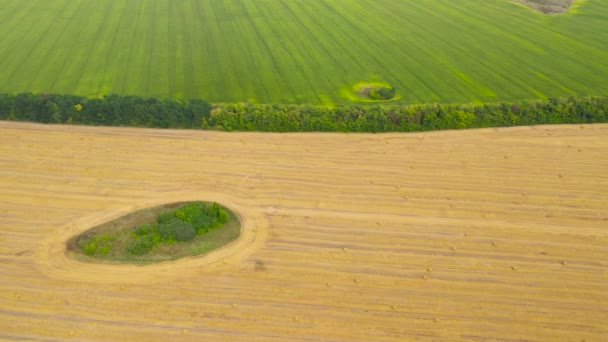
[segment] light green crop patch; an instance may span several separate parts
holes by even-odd
[[[346,99],[353,102],[364,102],[368,103],[385,102],[395,101],[401,99],[402,96],[398,91],[393,98],[384,100],[378,100],[372,99],[365,93],[371,89],[386,88],[392,88],[392,85],[386,82],[372,81],[362,81],[354,84],[350,86],[343,87],[340,92],[341,96]]]

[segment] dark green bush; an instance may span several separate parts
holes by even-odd
[[[164,223],[160,223],[157,228],[158,233],[163,241],[173,241],[184,242],[190,240],[196,236],[196,231],[190,223],[186,222],[174,217],[174,218]]]
[[[195,202],[183,206],[177,209],[173,213],[174,217],[185,222],[191,223],[198,235],[199,234],[203,234],[220,227],[228,221],[229,215],[227,211],[217,203],[210,204],[201,202]]]
[[[159,224],[164,223],[166,223],[174,219],[175,217],[174,212],[164,212],[159,215],[157,221]]]
[[[135,229],[134,233],[138,236],[146,235],[152,232],[152,227],[148,224],[142,224]]]
[[[163,222],[158,224],[157,229],[156,229],[160,237],[163,241],[170,240],[173,238],[174,233],[173,226],[179,223],[184,222],[174,217],[172,217],[172,218]]]
[[[369,93],[369,98],[373,100],[389,100],[395,97],[396,89],[393,87],[390,88],[386,87],[379,87],[381,88],[371,89]]]
[[[191,240],[195,237],[197,233],[193,226],[189,223],[185,222],[181,222],[181,223],[175,226],[174,229],[174,233],[173,237],[175,241],[182,242],[186,242]]]
[[[183,221],[191,223],[196,215],[200,215],[203,211],[203,204],[199,202],[195,202],[193,203],[187,204],[175,210],[174,215],[177,219],[178,218]]]
[[[128,252],[134,255],[142,255],[150,251],[155,245],[154,241],[154,237],[151,235],[145,235],[135,239],[128,248]]]
[[[192,220],[192,224],[196,230],[198,235],[199,234],[203,234],[211,230],[211,229],[213,225],[214,221],[212,217],[203,212],[201,212],[194,216]]]

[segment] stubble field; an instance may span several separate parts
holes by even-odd
[[[148,341],[187,340],[394,341],[413,340],[514,341],[600,341],[608,335],[608,174],[608,125],[547,126],[408,134],[230,134],[214,132],[56,126],[0,122],[0,340],[117,340]],[[146,266],[83,264],[65,257],[63,242],[73,234],[135,209],[171,201],[192,199],[217,200],[238,212],[245,225],[241,240],[221,251],[204,257]]]
[[[576,1],[577,7],[567,14],[548,16],[505,0],[349,0],[182,0],[97,0],[0,0],[0,92],[66,93],[94,97],[110,93],[179,98],[203,98],[213,102],[237,102],[331,104],[349,103],[348,90],[359,82],[388,82],[396,87],[400,103],[459,103],[518,100],[575,95],[605,95],[608,91],[608,32],[605,28],[608,17],[608,2],[600,0]]]

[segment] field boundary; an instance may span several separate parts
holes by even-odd
[[[446,104],[434,103],[414,105],[401,105],[384,102],[375,104],[325,106],[239,103],[214,104],[198,99],[186,101],[113,95],[102,98],[89,98],[72,95],[21,93],[16,95],[0,93],[0,120],[28,121],[32,122],[62,124],[81,124],[97,126],[120,126],[158,128],[181,128],[234,131],[297,132],[402,132],[537,125],[546,124],[575,124],[608,122],[608,96],[578,96],[511,102],[476,104]]]

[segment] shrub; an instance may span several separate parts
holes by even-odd
[[[228,213],[223,207],[216,203],[213,203],[209,209],[207,210],[208,214],[212,216],[214,219],[213,228],[221,227],[221,226],[227,222],[229,217]]]
[[[176,217],[183,221],[187,222],[192,223],[192,222],[196,216],[203,212],[203,204],[199,202],[189,204],[185,205],[175,210],[174,215]]]
[[[396,91],[394,87],[389,88],[385,87],[381,87],[379,88],[370,90],[369,94],[369,98],[373,100],[389,100],[393,98],[394,98]]]
[[[87,255],[104,254],[102,255],[108,254],[111,250],[113,236],[106,234],[99,236],[93,236],[82,248],[84,253]]]
[[[152,227],[148,224],[143,224],[141,225],[135,229],[134,233],[138,236],[146,235],[152,232]]]
[[[223,209],[219,209],[221,210],[218,213],[218,220],[222,225],[226,223],[227,223],[228,219],[229,219],[229,215],[227,211]]]
[[[149,235],[145,235],[137,238],[132,242],[128,249],[128,253],[135,255],[142,255],[150,251],[154,246],[153,236]]]
[[[83,250],[86,255],[93,255],[96,253],[97,249],[96,243],[97,242],[93,241],[83,247]]]
[[[191,224],[184,222],[182,222],[174,227],[174,240],[180,242],[186,242],[191,240],[196,236],[196,232],[194,228]]]
[[[189,223],[181,220],[177,218],[173,218],[173,219],[167,222],[158,225],[157,230],[159,234],[161,239],[165,241],[174,241],[183,242],[191,240],[196,234],[194,227]]]
[[[180,220],[173,216],[172,218],[163,222],[158,224],[157,228],[157,232],[159,235],[161,240],[171,240],[174,234],[174,232],[173,227],[177,224],[182,222],[184,222]]]
[[[183,206],[175,210],[173,213],[174,218],[178,219],[184,222],[190,223],[194,228],[197,234],[204,234],[212,230],[220,227],[228,221],[229,215],[227,211],[223,207],[216,203],[209,204],[200,202],[195,202]],[[164,237],[167,233],[162,232]]]
[[[192,224],[196,230],[197,234],[203,234],[207,232],[212,228],[213,222],[213,218],[209,216],[203,212],[201,212],[193,218],[192,223]]]
[[[161,213],[158,217],[157,221],[159,224],[168,222],[175,218],[174,213],[172,212],[164,212],[166,213]]]
[[[104,247],[99,247],[98,252],[103,255],[109,254],[110,250],[111,252],[111,247],[107,246],[102,246]]]

